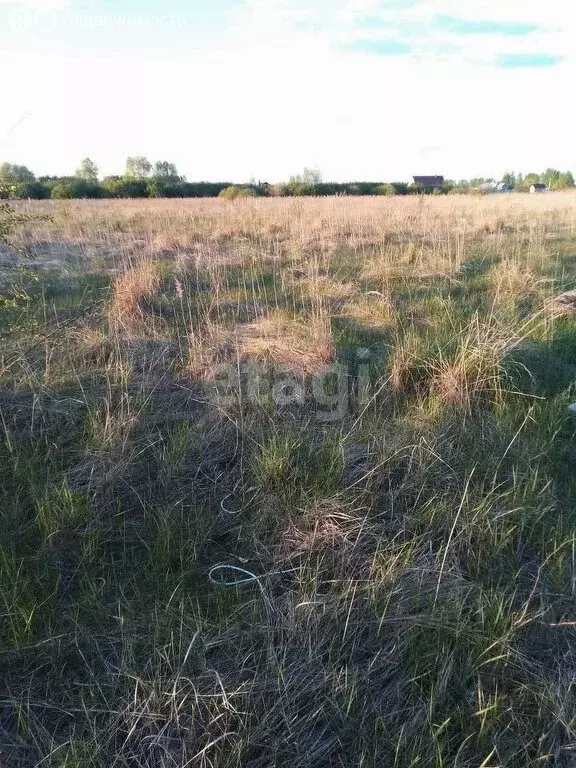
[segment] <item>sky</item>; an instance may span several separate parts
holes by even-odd
[[[103,175],[121,173],[128,154],[170,161],[190,180],[282,181],[308,167],[319,169],[325,180],[408,180],[413,174],[444,174],[447,178],[498,177],[508,170],[528,172],[553,167],[576,171],[574,84],[576,80],[576,8],[570,0],[229,0],[0,0],[0,70],[2,74],[2,100],[0,110],[0,160],[28,165],[36,174],[72,174],[84,155],[94,159]]]

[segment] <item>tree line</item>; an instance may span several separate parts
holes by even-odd
[[[234,184],[230,182],[190,182],[178,173],[175,164],[167,161],[158,161],[153,164],[144,156],[127,157],[124,174],[100,179],[99,168],[90,158],[84,158],[73,176],[42,176],[38,178],[27,166],[5,162],[0,165],[0,198],[30,199],[143,198],[220,197],[226,199],[249,197],[316,196],[348,195],[353,196],[427,194],[466,194],[481,193],[486,186],[500,180],[517,192],[527,192],[534,183],[544,183],[552,190],[574,189],[575,181],[572,172],[549,169],[542,173],[517,174],[508,172],[499,180],[480,178],[456,181],[447,179],[441,188],[429,189],[414,183],[396,182],[356,182],[342,183],[324,182],[319,170],[307,168],[284,183],[274,184],[253,180],[246,184]]]

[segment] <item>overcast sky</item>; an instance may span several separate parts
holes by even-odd
[[[282,180],[308,166],[319,168],[326,180],[405,180],[413,174],[441,173],[452,178],[501,174],[506,170],[538,171],[550,166],[576,171],[574,87],[576,80],[576,6],[569,0],[0,0],[0,63],[2,78],[0,117],[0,160],[26,164],[39,175],[72,173],[83,156],[89,155],[105,174],[120,173],[129,153],[172,161],[189,180]]]

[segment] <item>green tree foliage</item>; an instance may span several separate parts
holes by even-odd
[[[399,182],[395,182],[391,183],[383,184],[377,186],[375,192],[377,195],[392,196],[403,195],[407,195],[409,191],[409,186],[407,183]]]
[[[542,175],[543,180],[551,190],[559,190],[573,188],[574,186],[574,176],[570,171],[566,172],[562,172],[558,170],[549,168]]]
[[[520,173],[517,178],[517,183],[515,189],[518,192],[528,192],[532,184],[540,183],[541,178],[539,174],[533,173],[529,173],[524,176]]]
[[[572,172],[568,171],[563,173],[558,181],[557,189],[565,189],[563,188],[571,189],[576,186],[576,181]]]
[[[147,179],[142,178],[108,177],[101,184],[104,197],[119,198],[144,198],[149,196],[149,183]]]
[[[83,158],[75,175],[80,179],[90,182],[98,182],[98,176],[99,170],[95,163],[90,158],[86,157]]]
[[[39,181],[22,182],[15,186],[15,192],[14,196],[19,199],[32,199],[41,200],[50,198],[50,190],[46,185]]]
[[[35,181],[35,175],[26,166],[3,162],[0,166],[0,182],[6,184],[16,184]]]
[[[102,188],[100,184],[81,179],[77,179],[69,182],[57,183],[52,187],[51,194],[51,199],[82,199],[99,198],[103,196]]]
[[[142,156],[131,156],[126,159],[125,174],[126,177],[131,178],[141,179],[149,177],[152,169],[152,165],[146,157]]]
[[[152,178],[148,181],[149,197],[177,197],[182,195],[181,188],[183,180],[178,174],[175,164],[165,161],[159,161],[155,163]]]
[[[308,196],[317,194],[317,188],[322,182],[322,175],[318,169],[313,169],[305,167],[302,173],[291,177],[290,178],[287,186],[289,195],[294,196]]]
[[[154,166],[153,178],[172,182],[181,181],[181,177],[179,175],[175,164],[165,161],[157,161]]]

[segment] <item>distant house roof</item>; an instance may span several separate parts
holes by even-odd
[[[547,190],[547,185],[544,183],[536,183],[531,185],[531,189],[532,189],[539,191],[543,191]]]
[[[442,187],[444,183],[444,176],[413,176],[414,183],[418,184],[424,187]]]

